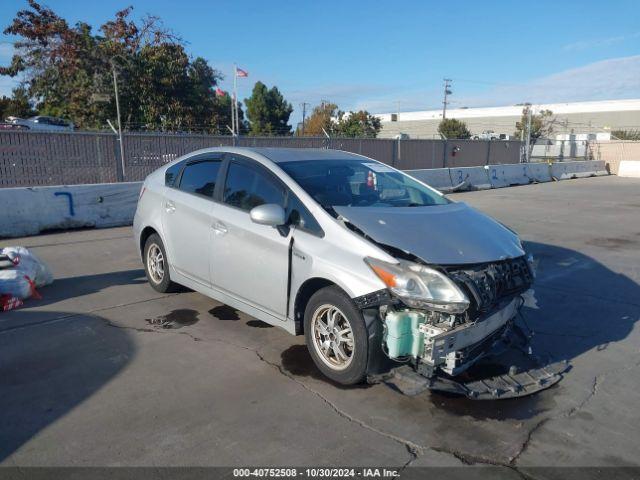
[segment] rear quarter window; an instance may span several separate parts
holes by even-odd
[[[190,163],[186,165],[180,179],[179,189],[187,193],[191,193],[213,198],[214,191],[218,175],[221,165],[221,160],[205,160],[194,163]]]
[[[168,168],[165,172],[165,185],[169,187],[175,187],[175,182],[178,176],[183,165],[183,162],[180,162]]]

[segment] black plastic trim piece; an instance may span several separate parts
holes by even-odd
[[[292,235],[289,242],[288,249],[288,261],[287,280],[286,303],[286,309],[285,318],[289,318],[289,309],[291,298],[292,273],[292,255],[293,251],[294,239],[293,235]]]
[[[392,297],[387,289],[382,289],[377,291],[366,294],[352,299],[356,305],[360,310],[377,306],[384,305],[392,303]]]

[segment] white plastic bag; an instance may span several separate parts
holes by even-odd
[[[53,276],[48,266],[33,253],[24,247],[14,246],[0,249],[0,253],[7,255],[15,264],[14,268],[0,269],[0,295],[4,294],[23,299],[27,298],[33,295],[36,287],[40,287],[49,284],[53,281]]]

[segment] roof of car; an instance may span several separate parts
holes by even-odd
[[[362,160],[362,156],[349,152],[339,150],[315,148],[276,148],[258,147],[260,148],[247,147],[247,150],[257,153],[266,157],[276,163],[311,160],[354,159]]]

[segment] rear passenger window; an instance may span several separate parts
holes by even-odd
[[[188,193],[192,193],[201,195],[212,198],[218,174],[221,164],[221,160],[207,160],[189,164],[185,168],[181,176],[179,189]]]
[[[264,204],[274,203],[284,207],[284,201],[285,193],[284,188],[267,174],[258,170],[238,163],[232,162],[229,166],[224,192],[224,203],[249,212],[254,207]]]
[[[165,172],[165,185],[169,187],[173,187],[183,165],[183,162],[180,162],[168,168]]]

